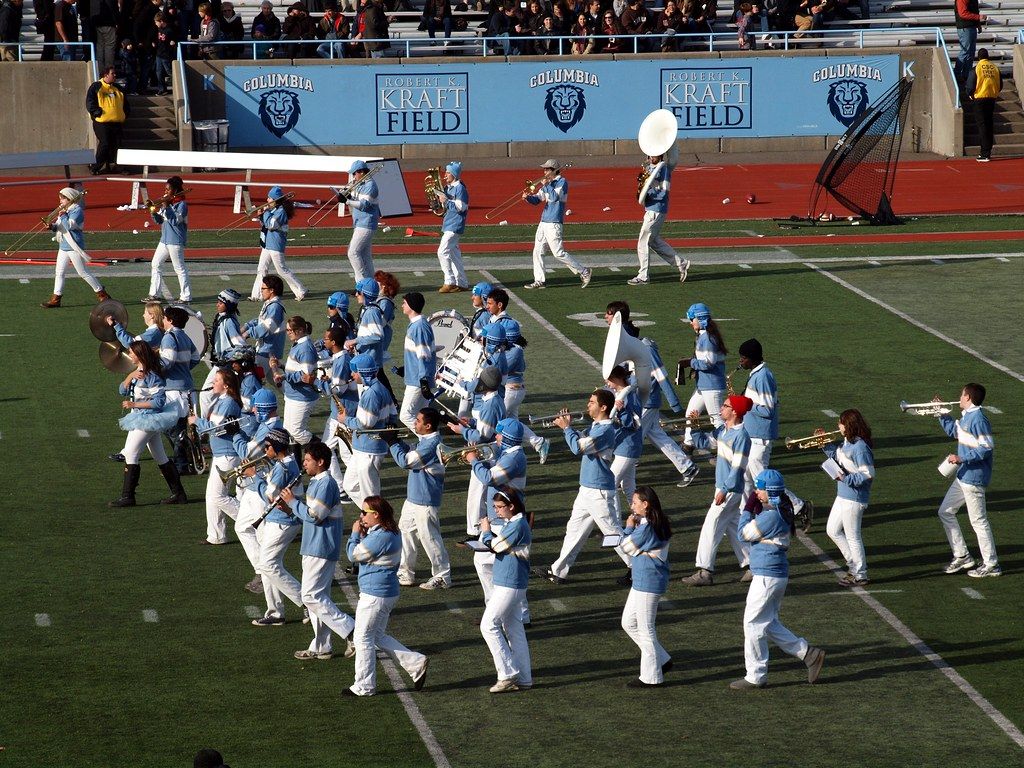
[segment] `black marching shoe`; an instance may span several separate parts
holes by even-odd
[[[117,499],[108,503],[108,507],[116,508],[123,507],[131,507],[136,506],[136,501],[135,492],[139,483],[141,470],[139,464],[126,464],[123,473],[123,484],[121,496]]]
[[[158,466],[171,492],[172,495],[162,500],[161,503],[171,505],[184,504],[188,503],[187,495],[181,483],[180,476],[178,471],[173,461],[169,461]]]

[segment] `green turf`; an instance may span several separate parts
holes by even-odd
[[[352,661],[299,663],[290,654],[309,643],[309,627],[252,628],[244,608],[261,602],[241,589],[252,574],[239,547],[199,548],[205,524],[202,503],[174,510],[154,503],[166,492],[152,461],[144,461],[139,508],[114,511],[104,505],[120,491],[119,468],[104,457],[119,448],[117,378],[100,368],[86,320],[93,298],[81,281],[70,278],[64,310],[35,309],[50,281],[4,282],[0,345],[9,360],[0,443],[8,448],[0,624],[4,694],[0,699],[0,760],[10,766],[184,766],[200,746],[218,746],[232,765],[430,765],[429,756],[382,673],[378,697],[354,701],[338,695],[352,680]],[[625,593],[613,584],[621,566],[591,541],[564,587],[530,582],[535,690],[500,698],[486,693],[495,673],[478,628],[483,605],[469,555],[451,547],[457,586],[448,592],[405,591],[390,625],[393,635],[432,658],[427,690],[413,696],[453,766],[534,765],[658,765],[943,766],[965,761],[982,766],[1019,765],[1022,751],[953,685],[858,598],[844,593],[803,544],[792,549],[793,576],[782,614],[787,625],[830,651],[820,684],[806,686],[803,665],[773,649],[769,690],[742,696],[725,687],[742,673],[742,591],[731,552],[720,552],[721,585],[694,593],[673,582],[659,618],[659,635],[677,662],[666,689],[639,693],[623,687],[638,671],[638,652],[618,626]],[[875,430],[877,477],[864,532],[874,595],[1008,717],[1024,726],[1020,579],[1023,527],[1019,519],[1023,385],[803,267],[754,265],[754,269],[699,268],[684,286],[668,281],[639,290],[625,287],[626,273],[601,272],[585,293],[560,269],[543,292],[515,292],[588,353],[599,358],[605,333],[568,317],[628,297],[669,362],[692,349],[692,333],[678,319],[692,301],[705,300],[720,318],[730,348],[756,334],[780,383],[784,435],[807,435],[815,426],[834,427],[820,410],[860,407]],[[988,385],[998,451],[989,509],[1006,576],[988,581],[941,575],[950,554],[934,511],[947,484],[934,468],[953,445],[931,419],[901,415],[898,400],[949,397],[968,379]],[[1013,342],[1016,295],[1005,274],[1020,264],[988,261],[832,271],[983,352]],[[520,309],[513,309],[530,341],[527,414],[578,406],[599,375]],[[578,476],[578,463],[558,444],[542,468],[530,453],[528,501],[537,516],[533,561],[545,565],[556,555]],[[673,519],[672,565],[675,577],[690,571],[700,524],[712,493],[706,464],[700,482],[680,491],[665,459],[647,449],[638,478],[656,485]],[[821,454],[791,454],[776,446],[776,462],[800,493],[820,507],[812,539],[833,558],[838,554],[822,529],[834,489],[817,467]],[[463,529],[465,468],[450,472],[442,522],[449,542]],[[215,293],[228,283],[203,276],[194,282],[199,306],[209,313]],[[404,495],[404,475],[388,465],[384,493],[397,501]],[[143,295],[143,279],[110,279],[113,295]],[[321,301],[286,305],[323,326]],[[308,284],[320,300],[335,288],[336,278],[309,276]],[[469,305],[468,298],[428,295],[428,308]],[[435,280],[404,275],[403,290],[428,289]],[[513,289],[530,278],[525,272],[500,272]],[[984,302],[985,313],[952,309],[972,306],[961,291]],[[201,497],[202,479],[186,478],[189,493]],[[157,610],[159,624],[143,622],[144,609]],[[36,627],[38,613],[50,614],[52,627]],[[986,599],[972,601],[960,588],[973,587]],[[299,571],[295,546],[288,563]]]

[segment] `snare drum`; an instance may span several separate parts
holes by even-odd
[[[433,330],[435,342],[435,351],[439,360],[449,355],[459,344],[463,338],[470,336],[470,322],[461,314],[455,310],[443,310],[433,313],[427,320]]]

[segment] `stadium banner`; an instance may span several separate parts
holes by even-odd
[[[677,116],[680,138],[755,138],[841,134],[877,98],[894,85],[899,77],[899,55],[789,58],[782,55],[705,60],[678,59],[550,62],[480,62],[365,66],[349,65],[288,66],[282,65],[225,67],[226,106],[232,147],[266,147],[625,139],[635,137],[643,118],[654,109],[667,108]]]

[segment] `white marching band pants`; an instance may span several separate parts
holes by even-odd
[[[314,636],[307,650],[316,653],[326,653],[332,650],[331,635],[332,631],[345,639],[352,634],[355,624],[352,618],[340,610],[331,598],[330,589],[337,561],[306,555],[301,557],[302,567],[301,596],[302,603],[309,611]]]
[[[162,440],[162,433],[156,432],[148,432],[141,430],[131,430],[127,433],[125,444],[122,452],[126,464],[138,464],[143,450],[147,448],[158,466],[166,463],[168,459]]]
[[[627,509],[628,508],[636,487],[636,470],[639,459],[620,456],[615,456],[610,467],[615,479],[616,489],[621,490],[625,497]],[[616,519],[622,520],[622,504],[617,491],[614,497]]]
[[[298,607],[304,607],[300,582],[285,568],[284,561],[285,552],[292,541],[301,534],[302,525],[285,525],[271,521],[264,521],[258,530],[260,547],[259,571],[262,579],[267,610],[265,615],[282,619],[284,615],[284,603],[282,598],[286,597]]]
[[[506,384],[504,400],[507,418],[519,419],[519,408],[525,399],[527,392],[525,385],[520,387],[513,387]],[[526,423],[522,424],[524,433],[523,441],[529,443],[534,450],[539,451],[545,439],[537,435]]]
[[[370,454],[354,449],[350,463],[346,467],[342,486],[345,492],[360,509],[366,497],[375,495],[379,495],[381,486],[379,473],[384,456],[380,454]]]
[[[769,468],[772,451],[772,440],[757,438],[751,438],[751,448],[744,476],[744,499],[748,498],[754,489],[754,481],[761,472]],[[785,491],[793,506],[794,511],[799,511],[805,502],[787,487]]]
[[[372,254],[372,241],[375,231],[361,227],[354,227],[352,233],[347,254],[349,261],[354,273],[354,278],[356,282],[363,279],[373,277],[374,269]]]
[[[314,437],[313,433],[308,427],[309,418],[318,403],[318,400],[308,401],[285,398],[283,418],[284,427],[289,433],[295,442],[303,446],[307,445]]]
[[[656,447],[668,458],[680,474],[686,472],[693,463],[692,461],[680,447],[664,430],[660,424],[661,413],[659,409],[652,408],[643,410],[641,418],[641,427],[644,438],[649,441]]]
[[[517,589],[501,586],[494,586],[480,625],[481,633],[491,653],[499,681],[513,679],[525,686],[532,685],[532,665],[528,643],[523,623],[522,607],[526,601],[526,589]]]
[[[968,516],[976,535],[985,566],[995,567],[998,563],[994,539],[987,516],[985,487],[965,483],[958,479],[954,479],[939,508],[938,515],[942,523],[954,556],[958,558],[966,556],[970,553],[955,515],[966,502]]]
[[[264,278],[272,265],[277,274],[286,282],[298,300],[304,299],[307,290],[292,270],[286,265],[284,253],[263,248],[260,254],[254,283],[250,296],[255,301],[261,300],[261,288]]]
[[[446,285],[455,285],[466,288],[469,284],[465,270],[459,243],[459,234],[446,231],[442,233],[437,254]]]
[[[684,415],[695,411],[699,414],[707,412],[711,419],[713,424],[716,428],[724,423],[721,417],[720,413],[726,390],[695,390],[691,396],[684,410]],[[692,429],[686,428],[683,443],[692,446]]]
[[[425,655],[409,649],[386,632],[389,616],[399,597],[381,597],[360,593],[357,606],[353,641],[356,649],[355,662],[355,681],[351,688],[354,693],[362,696],[373,695],[376,691],[376,649],[382,650],[414,679],[422,672],[427,660]]]
[[[151,280],[149,292],[149,296],[168,296],[170,293],[165,284],[162,275],[162,266],[165,261],[170,260],[178,280],[180,289],[179,300],[186,302],[191,301],[191,289],[189,276],[184,258],[184,247],[179,245],[170,245],[161,241],[158,245],[153,256],[151,266]]]
[[[263,500],[254,490],[245,489],[238,494],[238,511],[234,527],[237,538],[242,545],[243,549],[255,572],[260,574],[260,535],[261,528],[254,527],[254,523],[262,516],[265,506]]]
[[[748,590],[744,615],[744,652],[746,671],[745,679],[752,684],[762,683],[767,678],[768,642],[773,642],[785,652],[802,660],[809,649],[807,641],[798,637],[783,625],[779,619],[780,606],[788,583],[788,578],[760,576],[755,574]]]
[[[417,555],[417,543],[421,545],[431,565],[431,577],[442,577],[446,583],[451,583],[451,569],[449,557],[444,545],[439,520],[440,508],[436,506],[424,506],[406,500],[403,505],[399,520],[399,529],[402,541],[401,560],[397,576],[402,580],[414,581]]]
[[[661,595],[630,589],[623,611],[621,619],[622,628],[639,648],[641,653],[640,680],[648,684],[659,684],[663,682],[662,666],[672,658],[658,640],[656,632],[656,618]]]
[[[423,408],[428,406],[429,402],[423,395],[420,387],[406,385],[403,396],[399,413],[399,420],[412,431],[414,431],[415,421],[419,411]]]
[[[330,474],[341,489],[344,477],[342,465],[347,467],[351,460],[352,453],[346,445],[337,435],[338,422],[333,418],[328,418],[326,422],[322,437],[322,441],[332,449],[331,456]]]
[[[649,280],[650,251],[652,250],[667,263],[674,265],[677,269],[681,267],[681,260],[673,248],[659,235],[666,218],[665,214],[647,210],[644,215],[638,239],[637,250],[639,265],[638,279]]]
[[[91,288],[95,292],[102,290],[102,285],[88,269],[82,254],[76,250],[57,250],[54,286],[53,294],[62,295],[64,286],[67,267],[70,261],[77,273]]]
[[[237,519],[239,508],[239,501],[228,494],[226,487],[220,478],[220,471],[227,471],[238,466],[242,462],[238,456],[218,456],[213,458],[206,489],[207,540],[211,543],[222,544],[227,542],[227,534],[225,514],[233,520]]]
[[[566,578],[578,555],[596,524],[603,535],[621,535],[622,531],[620,520],[616,518],[614,500],[616,491],[581,487],[575,500],[567,526],[559,557],[549,568],[556,577]],[[628,568],[631,560],[618,546],[613,549]]]
[[[548,222],[540,222],[537,228],[533,253],[533,264],[534,280],[542,283],[546,281],[546,275],[544,259],[545,250],[549,250],[555,258],[566,266],[576,275],[580,275],[586,269],[583,265],[565,250],[563,242],[563,224]]]
[[[467,536],[477,536],[480,532],[479,519],[486,515],[486,486],[471,471],[467,495],[466,530]]]
[[[724,502],[720,504],[713,503],[709,509],[702,527],[697,548],[696,567],[714,572],[718,545],[727,534],[741,568],[749,564],[749,544],[741,540],[738,534],[738,525],[742,496],[741,492],[727,492]]]
[[[858,579],[867,579],[867,572],[865,552],[861,532],[863,515],[868,505],[853,500],[841,498],[837,496],[831,509],[826,528],[827,534],[837,546],[842,554],[851,575]]]

